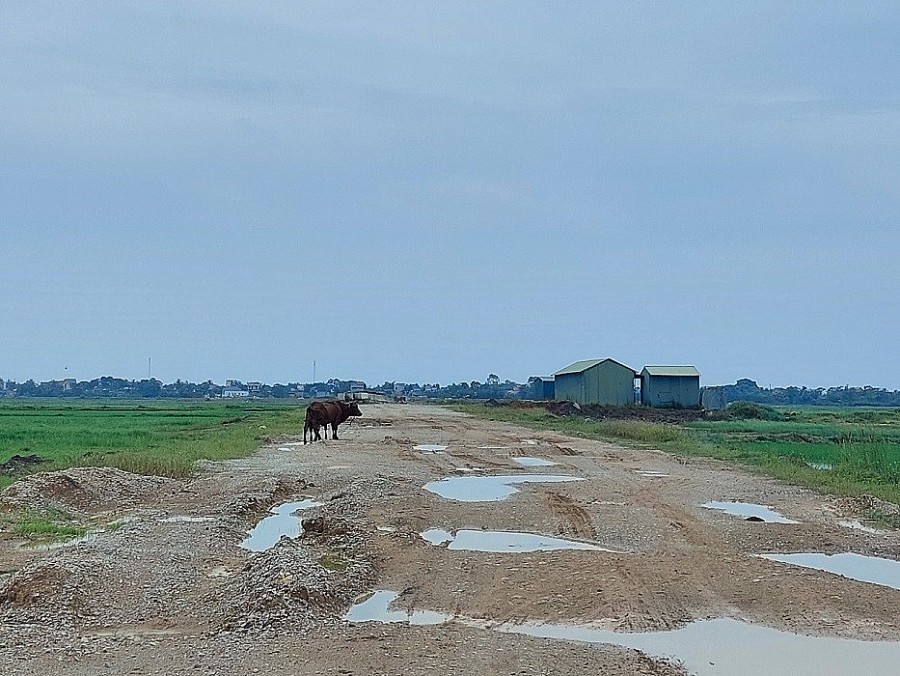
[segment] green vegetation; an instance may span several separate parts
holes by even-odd
[[[318,563],[325,569],[330,571],[341,572],[347,569],[348,563],[338,555],[334,554],[325,554],[318,559]]]
[[[189,476],[196,459],[228,459],[248,455],[270,438],[285,434],[296,434],[302,429],[304,410],[299,401],[245,401],[234,403],[198,401],[108,401],[25,400],[0,401],[0,488],[9,484],[23,472],[45,471],[74,466],[110,466],[137,473],[177,477]],[[23,469],[11,466],[7,461],[16,456],[38,456],[40,461]]]
[[[458,404],[455,409],[484,418],[519,423],[537,429],[549,429],[584,438],[607,440],[639,447],[652,447],[685,456],[705,456],[742,464],[755,471],[822,491],[842,495],[868,494],[900,504],[900,409],[776,408],[754,404],[735,404],[714,419],[674,425],[636,420],[599,420],[578,416],[558,417],[543,408],[492,407],[476,404]]]

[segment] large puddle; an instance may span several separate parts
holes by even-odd
[[[273,507],[270,511],[271,515],[264,518],[250,531],[240,546],[245,549],[255,552],[268,550],[276,544],[282,537],[295,538],[299,536],[301,528],[300,518],[294,513],[323,504],[311,499],[286,503]]]
[[[890,559],[861,555],[853,553],[844,553],[831,555],[819,553],[797,553],[795,554],[763,554],[762,558],[777,562],[815,569],[831,573],[855,580],[900,589],[900,562]]]
[[[522,456],[518,457],[513,457],[512,460],[519,465],[526,467],[533,467],[554,466],[558,464],[552,461],[539,457]]]
[[[581,625],[537,623],[490,625],[481,620],[474,620],[426,610],[392,610],[391,605],[399,596],[394,591],[377,591],[363,601],[354,605],[343,618],[350,622],[407,623],[418,625],[434,625],[454,621],[466,625],[492,629],[496,631],[553,639],[614,645],[637,650],[649,655],[682,663],[686,671],[697,676],[761,676],[765,674],[800,676],[834,676],[852,674],[883,674],[900,673],[900,642],[874,642],[837,638],[804,636],[730,619],[718,619],[698,621],[676,630],[652,632],[623,633]]]
[[[427,483],[423,488],[444,498],[466,502],[495,501],[502,500],[519,491],[514,484],[543,482],[552,483],[579,481],[584,480],[578,477],[562,475],[526,474],[518,475],[504,475],[451,477]]]
[[[619,553],[623,552],[602,547],[596,544],[586,542],[553,537],[531,533],[503,531],[490,531],[463,529],[453,532],[441,529],[431,529],[420,533],[424,539],[435,546],[447,543],[447,549],[484,552],[523,553],[545,551],[570,550],[598,551]]]
[[[638,633],[622,633],[582,626],[547,624],[502,625],[497,630],[532,636],[616,645],[635,649],[650,655],[677,660],[682,663],[688,672],[700,676],[761,676],[767,674],[781,674],[795,676],[815,676],[857,674],[881,674],[900,673],[900,642],[875,642],[799,635],[729,619],[716,619],[695,622],[679,630]]]
[[[399,596],[397,592],[380,590],[375,592],[363,601],[352,606],[343,619],[350,622],[408,623],[414,625],[428,625],[441,624],[451,620],[450,616],[433,611],[423,610],[406,611],[402,610],[393,610],[389,607]]]
[[[757,504],[740,502],[722,502],[712,501],[703,504],[702,506],[708,509],[722,511],[727,514],[735,516],[740,516],[748,519],[770,523],[778,523],[795,524],[800,522],[788,519],[770,507]]]

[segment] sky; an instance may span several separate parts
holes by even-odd
[[[14,380],[101,376],[293,382],[327,378],[440,383],[549,374],[579,359],[612,357],[637,369],[649,364],[694,364],[708,385],[750,377],[763,386],[871,385],[900,390],[900,45],[900,6],[895,2],[600,2],[169,2],[0,0],[0,377]]]

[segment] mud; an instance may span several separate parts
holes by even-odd
[[[657,649],[659,642],[693,634],[712,623],[768,638],[765,673],[792,673],[792,650],[784,636],[860,649],[856,663],[887,674],[900,671],[893,643],[900,641],[900,590],[769,560],[757,555],[811,552],[900,558],[900,537],[896,531],[867,532],[841,525],[863,517],[874,502],[863,497],[839,501],[703,459],[677,459],[654,450],[633,450],[503,423],[481,421],[432,406],[363,405],[364,416],[380,424],[352,425],[339,440],[310,447],[294,446],[300,438],[281,439],[244,460],[199,463],[196,477],[182,482],[93,468],[30,476],[5,490],[0,507],[7,514],[41,507],[65,509],[78,524],[98,532],[88,541],[49,551],[23,549],[23,539],[8,529],[0,532],[0,673],[40,676],[57,673],[84,676],[103,673],[236,675],[301,673],[486,675],[491,674],[684,674],[671,660],[683,659],[693,669],[690,653]],[[484,552],[430,545],[419,534],[436,526],[472,531],[520,532],[600,544],[615,551]],[[538,455],[558,464],[553,472],[579,481],[519,483],[503,501],[468,502],[444,498],[422,487],[451,476],[528,475],[512,458]],[[306,498],[322,503],[303,518],[302,534],[256,554],[240,548],[242,537],[276,505]],[[749,522],[701,507],[711,501],[769,504],[801,523],[777,526]],[[377,597],[396,622],[347,622],[347,611],[379,590],[395,590],[397,597]],[[748,651],[715,638],[715,673],[738,673]],[[599,642],[550,633],[549,627],[585,627],[602,632]],[[413,439],[453,439],[445,453],[415,452]],[[452,619],[436,625],[409,623],[419,610]]]

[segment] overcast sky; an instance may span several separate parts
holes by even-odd
[[[52,2],[0,0],[0,378],[146,377],[149,363],[159,379],[298,381],[329,378],[431,382],[482,380],[491,372],[515,381],[550,373],[578,359],[612,357],[638,369],[647,364],[695,364],[708,385],[749,377],[763,384],[900,386],[900,4],[886,2],[523,2]]]

